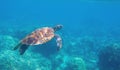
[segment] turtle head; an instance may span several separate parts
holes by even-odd
[[[54,28],[53,26],[54,31],[58,31],[59,30],[64,26],[60,24],[58,26],[57,24]]]

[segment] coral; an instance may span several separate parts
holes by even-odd
[[[120,44],[116,43],[115,44],[111,44],[107,46],[99,52],[99,57],[98,55],[99,59],[99,63],[98,61],[99,67],[99,69],[102,70],[120,70]]]
[[[66,62],[68,61],[69,57],[68,55],[62,52],[60,52],[56,55],[54,55],[51,57],[52,65],[52,70],[64,70],[64,69],[66,66]]]
[[[6,35],[0,35],[0,49],[4,50],[5,49],[12,50],[12,49],[16,44],[18,40],[10,36]]]
[[[84,60],[82,58],[78,57],[72,57],[67,63],[67,67],[66,65],[65,70],[86,70],[86,66]]]
[[[89,69],[94,70],[92,69],[96,68],[97,64],[97,53],[99,49],[98,46],[99,48],[98,40],[96,38],[88,36],[85,36],[85,37],[71,38],[66,39],[66,43],[67,42],[64,47],[65,47],[65,52],[69,54],[66,55],[73,56],[79,56],[84,59],[85,62],[86,60],[86,65],[87,69]]]
[[[12,50],[15,45],[17,44],[17,40],[10,36],[0,36],[0,43],[1,41],[0,46],[2,48],[0,52],[0,69],[3,70],[51,70],[51,62],[47,59],[40,55],[41,54],[34,53],[29,50],[22,56],[18,54],[19,53]]]
[[[51,65],[50,61],[44,58],[38,54],[32,53],[33,52],[28,52],[23,56],[17,55],[19,54],[12,52],[14,51],[7,50],[0,52],[0,54],[1,58],[0,56],[0,62],[1,62],[3,63],[0,63],[0,67],[1,65],[3,68],[2,69],[5,70],[3,69],[9,70],[7,69],[14,70],[38,70],[36,69],[41,70],[51,70]],[[1,70],[1,67],[0,68]]]
[[[68,54],[61,53],[59,54],[53,59],[53,63],[55,63],[53,66],[54,69],[51,70],[86,70],[86,65],[84,61],[81,57],[75,57],[66,55]]]

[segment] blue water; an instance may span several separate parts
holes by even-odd
[[[120,58],[120,54],[118,54],[120,51],[120,19],[119,21],[120,15],[120,2],[118,1],[93,1],[74,0],[76,1],[68,0],[64,1],[64,0],[57,1],[53,0],[51,1],[43,0],[45,1],[33,0],[22,0],[18,1],[14,0],[3,0],[5,1],[0,1],[0,50],[0,70],[53,70],[120,70]],[[24,55],[19,55],[18,51],[14,51],[12,50],[19,42],[22,39],[28,34],[38,28],[44,27],[47,26],[52,27],[56,25],[62,23],[63,27],[60,31],[56,32],[62,37],[63,45],[62,49],[58,52],[56,49],[56,44],[54,39],[49,42],[45,44],[32,47],[26,51]],[[109,46],[113,48],[111,49],[107,48],[107,46]],[[116,53],[115,55],[112,53]]]

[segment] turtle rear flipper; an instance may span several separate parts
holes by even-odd
[[[13,50],[17,50],[22,44],[23,43],[19,43],[19,44],[15,46]]]
[[[22,44],[19,49],[20,55],[23,55],[28,48],[29,46],[30,45]]]
[[[25,44],[20,43],[16,46],[15,46],[13,50],[17,50],[19,48],[20,55],[23,55],[28,48],[30,46]]]

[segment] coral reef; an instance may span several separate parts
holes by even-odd
[[[8,50],[0,52],[0,57],[1,55],[0,60],[0,62],[3,62],[1,63],[0,64],[0,69],[5,70],[9,70],[7,69],[12,70],[51,70],[51,65],[50,61],[49,61],[38,54],[32,53],[28,52],[30,53],[25,54],[25,56],[20,56],[17,54],[13,53],[13,51]],[[2,69],[1,67],[2,65]]]
[[[87,70],[92,70],[96,68],[97,64],[96,65],[97,61],[97,52],[99,49],[100,44],[99,46],[98,44],[98,40],[97,39],[93,37],[86,36],[84,37],[78,37],[77,39],[73,37],[74,38],[68,38],[65,40],[69,43],[65,44],[65,48],[64,49],[67,54],[67,55],[72,56],[78,56],[83,58],[86,63]]]
[[[55,39],[54,39],[46,44],[40,45],[34,47],[30,47],[23,56],[20,56],[18,52],[13,51],[13,47],[20,41],[18,39],[9,35],[0,35],[0,53],[0,62],[3,62],[1,63],[0,64],[0,68],[3,70],[9,70],[7,69],[14,70],[22,70],[20,69],[29,70],[62,70],[82,70],[93,70],[91,69],[95,68],[96,61],[96,57],[94,53],[95,51],[93,50],[96,45],[94,40],[93,38],[85,37],[80,37],[76,39],[73,37],[69,38],[65,38],[63,35],[64,40],[63,41],[64,47],[59,51],[56,50],[56,44]]]
[[[1,41],[0,46],[2,48],[0,52],[0,69],[3,70],[51,70],[51,63],[50,61],[39,54],[31,52],[32,51],[27,51],[27,53],[23,56],[21,56],[16,52],[11,49],[16,45],[17,42],[18,41],[10,36],[0,36],[0,43]]]
[[[112,44],[111,44],[102,49],[99,53],[99,57],[98,55],[99,59],[98,65],[99,63],[99,69],[102,70],[120,70],[120,44],[116,43]]]
[[[9,49],[7,50],[12,50],[12,49],[16,44],[18,41],[17,39],[12,37],[8,35],[0,35],[0,49],[2,50]]]
[[[82,58],[78,57],[74,57],[70,58],[70,60],[68,62],[66,68],[65,66],[65,70],[86,70],[86,66],[84,60]]]
[[[27,34],[29,33],[29,31],[28,29],[24,30],[10,30],[8,36],[6,33],[2,35],[0,35],[0,69],[3,70],[98,70],[97,62],[98,62],[100,70],[112,70],[112,69],[116,70],[116,68],[119,69],[119,66],[118,66],[120,63],[119,61],[120,57],[118,53],[120,53],[120,48],[119,50],[120,44],[109,45],[109,47],[104,47],[107,45],[113,43],[114,40],[113,39],[103,38],[97,38],[88,36],[80,37],[76,37],[78,38],[66,34],[62,35],[63,41],[63,46],[61,50],[59,51],[56,50],[56,44],[55,39],[52,40],[47,43],[42,45],[38,45],[34,47],[30,47],[23,56],[20,56],[18,52],[14,51],[13,52],[13,48],[19,41],[19,40]],[[99,51],[99,56],[97,56],[97,55]],[[98,57],[99,59],[99,63],[98,61]],[[101,48],[101,52],[100,50]],[[21,34],[23,35],[20,35]]]
[[[51,70],[86,70],[86,64],[84,60],[80,57],[68,56],[68,55],[64,53],[61,53],[59,54],[55,57],[53,59],[53,63],[56,63],[54,65],[54,69]]]

